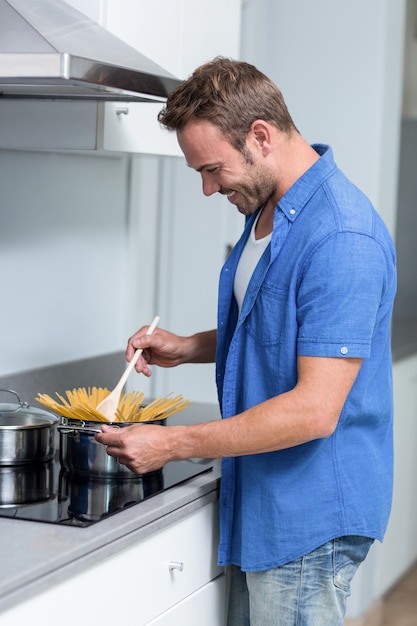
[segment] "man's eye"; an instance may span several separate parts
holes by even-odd
[[[219,168],[217,167],[212,167],[214,168],[209,168],[208,167],[207,172],[213,174],[217,172],[218,172]]]

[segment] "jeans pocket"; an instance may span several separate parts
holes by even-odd
[[[334,572],[333,581],[335,586],[345,592],[349,592],[352,579],[359,566],[366,557],[373,542],[373,539],[367,537],[353,536],[340,537],[334,541]]]

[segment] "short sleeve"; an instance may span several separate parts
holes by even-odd
[[[365,358],[370,356],[370,349],[379,310],[387,281],[387,265],[386,256],[380,244],[370,236],[354,232],[338,232],[330,236],[315,249],[306,262],[297,294],[298,336],[298,355],[310,356],[349,357]]]

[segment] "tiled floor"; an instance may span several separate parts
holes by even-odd
[[[385,597],[382,626],[417,626],[417,564],[401,582]]]

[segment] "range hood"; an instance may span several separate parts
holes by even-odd
[[[181,82],[177,78],[62,0],[0,0],[0,98],[68,99],[153,102],[164,101],[168,94]]]

